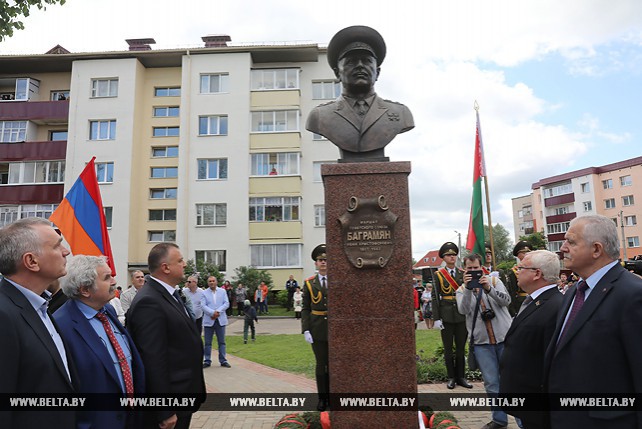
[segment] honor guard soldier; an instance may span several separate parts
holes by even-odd
[[[466,317],[458,311],[456,299],[456,291],[463,282],[463,272],[455,266],[459,249],[453,242],[445,242],[439,250],[439,255],[444,261],[446,265],[435,272],[433,276],[433,318],[435,322],[435,327],[441,328],[441,334],[444,351],[445,364],[448,376],[447,389],[454,389],[456,384],[468,388],[472,388],[465,377],[465,345],[468,334],[466,326]],[[453,355],[453,343],[455,348]]]
[[[302,331],[307,342],[311,344],[316,361],[316,368],[315,372],[319,402],[317,407],[318,411],[323,411],[328,407],[329,391],[328,345],[327,297],[328,293],[327,266],[326,245],[321,243],[313,250],[311,255],[318,273],[306,279],[303,289],[303,302],[301,314],[302,318]]]
[[[508,290],[511,297],[511,303],[509,307],[509,312],[513,317],[518,313],[522,303],[528,295],[528,294],[518,287],[518,277],[519,273],[517,267],[524,258],[526,254],[532,250],[529,242],[522,240],[516,244],[513,250],[513,255],[518,258],[519,262],[513,266],[511,270],[508,273]]]

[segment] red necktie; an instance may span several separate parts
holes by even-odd
[[[575,295],[574,302],[572,307],[568,318],[558,342],[561,341],[579,312],[584,304],[585,298],[584,299],[585,292],[588,288],[588,284],[583,280],[578,282]]]
[[[123,377],[125,384],[126,392],[127,396],[132,397],[134,392],[133,380],[130,368],[125,355],[115,336],[110,323],[106,315],[102,312],[98,312],[95,317],[102,322],[104,328],[112,346],[116,353]]]

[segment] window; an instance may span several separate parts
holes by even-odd
[[[0,228],[14,222],[19,219],[20,206],[2,206],[0,209]]]
[[[614,223],[617,228],[618,224],[618,218],[616,217],[611,219]]]
[[[266,245],[250,245],[250,265],[254,267],[261,268],[290,267],[297,267],[301,265],[301,260],[300,256],[301,250],[301,244],[270,244]]]
[[[634,205],[634,197],[633,195],[630,195],[622,197],[623,206],[630,206]]]
[[[583,207],[585,212],[592,211],[592,202],[590,201],[586,201],[584,202],[583,203]]]
[[[628,216],[624,216],[624,225],[627,226],[633,226],[637,225],[637,220],[636,215],[632,215]]]
[[[200,180],[216,180],[227,179],[228,175],[227,166],[227,161],[226,157],[221,159],[198,159],[198,174],[197,178]]]
[[[52,141],[66,141],[68,138],[68,131],[66,130],[61,130],[59,131],[50,131],[49,136],[49,140]]]
[[[313,140],[316,141],[327,140],[327,138],[319,134],[315,133],[313,133]]]
[[[38,217],[48,219],[56,208],[58,207],[58,204],[39,204],[35,205],[21,205],[21,218]]]
[[[225,73],[219,74],[204,74],[200,76],[200,94],[225,93],[229,91],[229,74]]]
[[[584,193],[589,193],[590,191],[590,185],[587,181],[586,183],[581,183],[581,192]]]
[[[92,79],[91,97],[95,98],[104,97],[116,97],[118,94],[118,79]]]
[[[167,147],[152,147],[152,158],[171,158],[178,157],[178,146],[169,146]]]
[[[253,132],[276,132],[299,131],[299,126],[298,122],[299,118],[299,114],[298,110],[282,110],[278,111],[267,111],[251,112],[252,121],[251,130]]]
[[[299,69],[256,69],[251,71],[251,90],[270,90],[293,89],[299,89]]]
[[[635,237],[627,237],[627,247],[631,248],[634,247],[638,247],[640,246],[639,241],[639,237],[637,236],[633,236]]]
[[[572,187],[570,183],[566,183],[566,184],[544,189],[544,197],[547,198],[560,195],[568,194],[573,192]]]
[[[169,106],[165,107],[154,107],[153,110],[153,116],[156,117],[178,117],[179,115],[179,110],[180,112],[179,106]]]
[[[179,127],[154,127],[153,130],[153,136],[156,137],[168,137],[179,136]]]
[[[554,214],[557,215],[566,214],[570,211],[568,211],[568,206],[562,206],[564,207],[559,207],[554,209]]]
[[[632,179],[630,175],[626,175],[628,176],[624,176],[620,177],[620,182],[621,186],[631,186],[632,184]]]
[[[154,89],[154,95],[157,97],[178,97],[181,95],[181,91],[180,87],[159,87]]]
[[[195,253],[195,258],[197,262],[211,263],[218,266],[219,271],[226,271],[226,250],[197,250]]]
[[[149,213],[149,218],[148,216],[149,221],[175,221],[176,217],[177,209],[151,209],[147,212]]]
[[[251,175],[256,176],[281,175],[299,175],[299,152],[288,152],[286,153],[257,153],[251,155]]]
[[[312,93],[313,91],[312,99],[333,99],[337,98],[341,94],[342,88],[340,81],[320,81],[318,82],[312,82]]]
[[[23,184],[46,183],[60,183],[64,182],[65,161],[39,161],[37,162],[24,162],[0,163],[0,184]]]
[[[605,204],[605,208],[608,209],[615,208],[615,199],[613,198],[608,199],[604,200]]]
[[[264,198],[249,198],[249,220],[258,222],[271,221],[294,221],[299,220],[299,213],[300,197],[268,197]]]
[[[532,207],[530,206],[526,206],[519,210],[518,211],[518,216],[519,218],[523,218],[523,217],[531,214],[532,212]]]
[[[603,188],[604,189],[612,189],[613,187],[613,181],[612,179],[602,180]]]
[[[315,223],[315,227],[324,227],[325,225],[325,206],[323,205],[315,205],[314,208]]]
[[[70,91],[68,90],[65,90],[61,91],[52,91],[50,100],[53,101],[57,101],[68,100]]]
[[[150,188],[150,199],[177,199],[177,188]]]
[[[564,222],[560,223],[556,223],[547,225],[547,230],[549,234],[559,233],[563,233],[567,231],[570,225],[570,222]]]
[[[176,178],[178,174],[178,167],[151,167],[151,178]]]
[[[95,163],[97,179],[98,183],[113,183],[114,165],[112,161],[107,163]]]
[[[113,208],[114,207],[103,207],[104,213],[105,214],[106,226],[108,228],[112,228]]]
[[[22,142],[26,140],[27,121],[0,121],[0,143],[5,143]]]
[[[329,161],[320,161],[318,162],[313,162],[313,182],[322,182],[321,171],[321,165],[324,164],[333,164],[337,162]]]
[[[227,213],[227,205],[224,203],[220,203],[216,204],[213,203],[209,204],[196,204],[196,226],[222,226],[226,225]]]
[[[89,140],[114,140],[116,137],[116,120],[109,120],[105,121],[90,121],[90,133]]]
[[[548,247],[549,251],[554,252],[558,252],[563,244],[565,242],[563,241],[553,241],[548,243]]]
[[[148,231],[148,242],[174,242],[176,238],[175,230],[165,230],[163,231]]]
[[[525,232],[529,229],[532,229],[533,227],[533,221],[525,221],[527,222],[520,223],[520,231],[524,233],[526,235],[530,233]]]
[[[199,117],[199,135],[227,135],[228,131],[228,117],[223,115],[219,116],[213,115],[215,116],[205,116]]]

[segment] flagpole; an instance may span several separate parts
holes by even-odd
[[[487,175],[483,176],[484,183],[486,204],[487,210],[488,223],[489,233],[489,238],[491,247],[492,263],[494,269],[497,269],[496,265],[495,250],[494,240],[493,235],[491,214],[490,205],[489,193],[488,180]],[[474,107],[477,117],[479,117],[479,105],[475,99]],[[481,140],[481,125],[478,119],[479,126],[480,142]]]

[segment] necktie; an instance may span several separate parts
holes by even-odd
[[[178,303],[180,308],[182,308],[185,313],[191,318],[192,318],[180,295],[178,290],[175,290],[173,294],[172,294]]]
[[[325,290],[326,286],[326,278],[324,277],[322,277],[322,286]]]
[[[559,340],[561,341],[584,304],[585,297],[584,299],[585,292],[588,288],[588,284],[583,280],[577,284],[573,305],[571,309],[570,313],[561,335],[560,334]]]
[[[530,295],[523,301],[523,302],[518,312],[518,316],[532,301],[533,303],[533,300]]]
[[[454,279],[455,275],[455,270],[450,270],[450,274]]]
[[[358,100],[357,103],[357,112],[360,116],[364,116],[366,114],[367,110],[367,105],[365,101],[366,100]]]
[[[116,353],[123,377],[125,384],[126,392],[127,396],[132,397],[134,392],[133,380],[130,368],[124,353],[114,334],[110,323],[107,317],[104,313],[100,312],[95,316],[102,324],[113,348]]]

